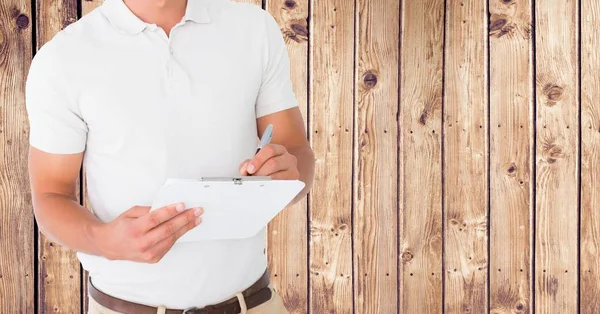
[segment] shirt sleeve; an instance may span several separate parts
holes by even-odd
[[[64,70],[57,66],[59,56],[52,47],[52,43],[48,42],[47,47],[42,47],[33,59],[28,75],[26,85],[26,105],[30,128],[29,142],[31,146],[46,152],[56,154],[69,154],[80,153],[85,150],[88,129],[86,124],[79,113],[69,94],[70,90],[66,83]]]
[[[266,20],[267,58],[266,65],[264,69],[262,82],[256,104],[256,116],[260,117],[297,106],[297,101],[293,89],[290,76],[290,62],[287,50],[281,30],[275,20],[270,14],[265,12],[264,16]]]

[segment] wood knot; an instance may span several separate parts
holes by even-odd
[[[490,19],[489,30],[489,35],[494,37],[499,38],[513,31],[515,26],[507,21],[506,17],[497,15],[493,15]]]
[[[19,14],[16,20],[16,22],[17,26],[21,29],[24,29],[28,27],[29,25],[29,17],[24,14]]]
[[[291,28],[298,36],[307,37],[308,35],[308,30],[305,25],[299,24],[293,24],[292,23]]]
[[[373,71],[369,70],[363,76],[363,82],[366,90],[371,89],[376,86],[377,82],[377,76]]]
[[[293,0],[286,0],[284,3],[285,7],[290,9],[294,9],[292,8],[296,7],[296,2]]]
[[[409,252],[404,252],[402,255],[402,261],[406,263],[407,262],[411,261],[413,259],[413,255]]]
[[[497,31],[501,29],[506,25],[507,21],[505,18],[501,18],[495,15],[491,17],[491,19],[489,29],[490,33],[491,32]]]
[[[338,227],[340,231],[341,229],[342,231],[347,229],[348,227],[348,225],[346,224],[342,224]]]
[[[546,105],[551,107],[556,105],[559,100],[562,99],[564,93],[564,89],[562,87],[552,84],[547,84],[543,89],[544,94],[546,95],[547,99]]]
[[[513,0],[503,0],[501,1],[505,4],[509,4],[513,3]]]
[[[429,114],[427,110],[424,110],[420,116],[419,121],[420,124],[422,125],[426,125],[427,120],[429,116]]]
[[[309,33],[307,28],[302,20],[295,20],[297,21],[292,21],[289,27],[289,29],[285,30],[284,33],[286,37],[296,42],[307,41]]]
[[[549,143],[544,143],[543,148],[543,155],[548,163],[552,164],[556,163],[557,160],[564,157],[564,153],[562,148],[556,144],[552,142],[547,142]]]

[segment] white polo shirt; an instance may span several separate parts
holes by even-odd
[[[90,204],[93,211],[102,221],[109,222],[134,205],[151,205],[154,195],[168,177],[197,178],[203,176],[237,176],[239,163],[254,155],[257,142],[256,118],[296,106],[289,75],[289,60],[280,28],[269,14],[256,6],[221,0],[189,0],[184,18],[167,37],[163,30],[138,19],[121,0],[106,0],[102,6],[66,28],[40,49],[33,60],[27,82],[26,101],[30,122],[30,145],[44,151],[57,154],[85,153],[84,158]],[[222,301],[249,286],[262,275],[266,267],[264,231],[249,239],[176,244],[157,265],[123,261],[111,261],[102,257],[79,253],[78,256],[97,288],[118,298],[149,305],[162,305],[172,308],[200,307]]]

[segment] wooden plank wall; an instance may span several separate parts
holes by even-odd
[[[291,76],[316,159],[316,182],[307,200],[287,209],[268,226],[267,249],[272,278],[291,313],[600,313],[600,84],[600,3],[595,0],[560,1],[556,0],[354,0],[238,0],[262,7],[272,14],[281,27],[291,61]],[[87,309],[86,273],[81,269],[74,253],[53,243],[37,232],[34,224],[26,164],[28,125],[24,102],[25,82],[32,55],[61,29],[98,7],[102,0],[3,0],[0,4],[0,262],[0,313],[85,313]],[[86,189],[82,183],[81,202],[87,206]]]
[[[490,160],[495,161],[490,163],[490,211],[489,216],[490,256],[489,269],[490,313],[526,313],[531,311],[532,292],[532,234],[534,185],[533,168],[534,130],[533,99],[533,74],[532,1],[520,1],[507,5],[506,1],[496,0],[489,3],[490,18],[489,37],[490,70],[489,74],[490,124]]]

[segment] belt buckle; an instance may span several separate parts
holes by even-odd
[[[190,307],[185,309],[184,309],[182,313],[183,314],[191,313],[193,311],[199,310],[199,308],[195,307]]]

